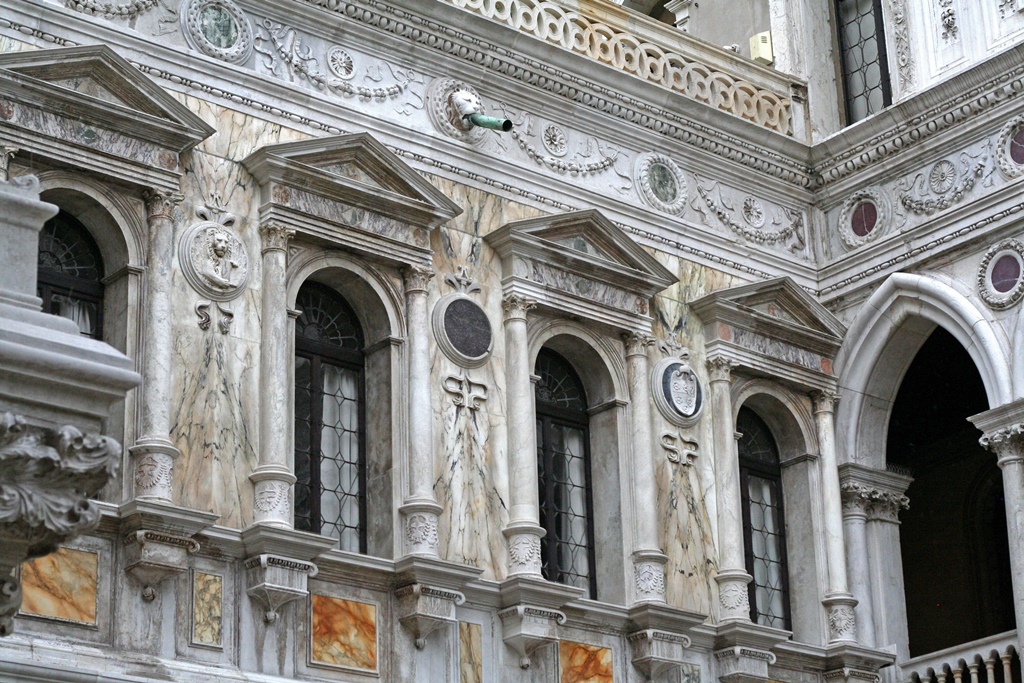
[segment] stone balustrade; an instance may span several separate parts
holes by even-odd
[[[1015,630],[991,636],[910,659],[901,665],[903,673],[902,680],[908,683],[1020,683],[1020,665],[1017,650],[1017,633]]]

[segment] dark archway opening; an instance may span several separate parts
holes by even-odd
[[[983,381],[968,353],[951,334],[937,327],[916,355],[901,384],[890,419],[887,444],[887,463],[908,468],[915,479],[907,492],[911,508],[901,514],[900,539],[907,607],[910,656],[915,657],[1015,628],[1002,480],[995,456],[978,445],[979,432],[965,419],[989,408]]]

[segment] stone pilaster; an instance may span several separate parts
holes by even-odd
[[[828,572],[828,583],[826,593],[822,603],[826,609],[830,643],[857,640],[855,609],[857,602],[850,593],[848,586],[841,495],[835,442],[834,409],[838,398],[832,391],[818,391],[813,394],[814,416],[820,454],[826,557]]]
[[[274,222],[260,227],[262,243],[262,332],[261,337],[259,413],[260,417],[260,446],[258,467],[249,476],[254,485],[253,521],[288,528],[293,526],[291,495],[295,479],[290,462],[292,455],[287,426],[291,419],[289,369],[293,361],[289,353],[290,346],[287,342],[291,328],[288,315],[286,288],[287,244],[295,232]]]
[[[655,342],[651,336],[640,332],[632,332],[623,335],[629,379],[631,418],[632,477],[631,488],[634,547],[632,555],[634,576],[633,589],[633,601],[665,601],[665,585],[664,568],[668,557],[659,549],[656,506],[652,504],[657,495],[652,454],[650,376],[647,349]]]
[[[546,532],[539,524],[539,488],[537,467],[536,434],[531,365],[527,337],[527,314],[535,303],[517,295],[508,295],[503,300],[506,359],[506,378],[509,475],[509,522],[503,532],[507,540],[509,556],[508,572],[510,576],[529,575],[541,577],[541,539]]]
[[[716,482],[718,494],[717,511],[719,554],[719,572],[715,578],[719,585],[720,621],[750,621],[748,585],[752,578],[745,570],[740,479],[733,408],[730,390],[733,362],[725,358],[716,356],[707,360],[713,418],[713,438]]]
[[[841,485],[842,507],[848,576],[850,580],[849,588],[857,603],[855,610],[858,641],[869,647],[874,647],[876,642],[870,581],[870,570],[868,558],[867,521],[867,509],[870,503],[871,489],[855,482],[847,482]]]
[[[410,266],[403,270],[405,284],[409,356],[408,394],[409,434],[409,493],[400,510],[404,520],[405,555],[424,555],[436,557],[439,552],[438,519],[442,509],[434,497],[433,488],[434,479],[431,392],[431,367],[428,340],[430,325],[427,313],[427,294],[429,282],[434,276],[433,270],[424,266]]]
[[[172,332],[172,263],[175,208],[182,199],[181,195],[154,188],[143,193],[147,215],[148,239],[146,274],[146,303],[144,312],[143,379],[139,404],[141,413],[141,435],[130,450],[134,465],[133,479],[135,498],[172,503],[173,466],[180,453],[170,439]]]

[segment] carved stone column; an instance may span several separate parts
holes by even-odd
[[[1018,652],[1024,648],[1024,616],[1024,398],[968,418],[984,434],[980,440],[982,446],[994,452],[997,457],[997,463],[1002,472],[1015,618],[1018,625],[1017,638]]]
[[[719,571],[715,579],[719,583],[720,621],[750,621],[748,585],[752,578],[745,570],[740,479],[735,427],[730,387],[733,362],[722,357],[714,357],[707,360],[713,418],[713,437],[717,494],[717,511],[719,554]]]
[[[828,573],[828,586],[822,603],[827,611],[827,622],[829,626],[829,642],[856,641],[856,621],[854,609],[857,602],[849,592],[847,578],[841,495],[835,442],[834,411],[837,397],[833,392],[820,391],[813,393],[814,415],[820,455],[826,558]]]
[[[541,576],[541,559],[540,540],[546,532],[539,524],[539,498],[535,415],[527,334],[527,313],[535,304],[519,295],[508,295],[503,300],[506,359],[506,376],[510,507],[508,524],[503,532],[507,540],[509,556],[508,572],[510,576],[521,575]]]
[[[867,527],[872,597],[873,604],[879,605],[879,612],[874,614],[876,645],[882,647],[896,645],[900,662],[910,657],[906,645],[908,639],[906,606],[899,532],[899,512],[909,507],[910,500],[899,491],[875,488],[870,491],[870,502],[867,508]]]
[[[148,238],[146,277],[146,304],[144,314],[143,379],[139,404],[141,411],[141,435],[130,450],[134,460],[134,493],[136,498],[172,502],[173,463],[180,454],[170,439],[172,332],[172,262],[175,206],[183,199],[181,195],[163,190],[154,189],[144,192],[144,198],[147,212]]]
[[[296,480],[289,462],[292,456],[288,425],[291,418],[290,402],[289,367],[293,361],[289,356],[288,336],[291,329],[288,314],[286,286],[287,243],[295,232],[274,222],[260,227],[262,243],[262,327],[260,365],[259,427],[260,446],[258,467],[249,475],[255,489],[253,521],[288,528],[293,527],[291,498],[292,486]]]
[[[20,151],[19,148],[6,144],[0,143],[0,181],[5,182],[9,181],[9,165],[14,156]]]
[[[855,482],[847,482],[841,485],[842,507],[848,576],[850,580],[850,590],[857,602],[855,612],[859,642],[868,647],[876,646],[873,611],[873,602],[871,594],[866,521],[871,492],[867,487]]]
[[[634,547],[632,556],[634,572],[633,602],[646,601],[665,602],[664,567],[668,558],[659,547],[657,530],[656,487],[652,454],[650,377],[647,349],[655,339],[644,333],[632,332],[623,335],[628,369],[631,410],[632,460],[632,484],[631,488]]]
[[[409,494],[400,510],[404,518],[405,555],[426,555],[435,557],[439,555],[438,520],[442,508],[436,501],[433,491],[434,480],[431,393],[431,368],[428,333],[431,328],[427,313],[427,293],[429,281],[435,276],[430,268],[422,266],[411,266],[403,270],[405,282],[409,355],[408,397],[409,415]]]

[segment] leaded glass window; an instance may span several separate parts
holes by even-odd
[[[295,528],[338,538],[341,550],[366,553],[366,520],[364,434],[364,389],[363,334],[353,310],[339,294],[324,285],[308,282],[300,289],[297,299],[295,377]]]
[[[536,372],[539,378],[535,389],[540,499],[540,524],[547,532],[542,541],[542,572],[546,579],[586,589],[591,598],[596,598],[596,584],[590,475],[588,416],[585,394],[582,383],[570,364],[557,353],[544,349],[537,355]]]
[[[782,485],[778,451],[774,440],[766,424],[751,409],[741,408],[737,420],[737,431],[742,435],[738,442],[746,563],[746,567],[753,580],[748,586],[752,622],[781,629],[789,629],[790,619],[788,576],[786,561]]]
[[[103,283],[103,264],[98,247],[86,228],[70,214],[60,211],[55,217],[46,222],[39,235],[37,295],[41,298],[43,311],[70,319],[77,324],[82,335],[99,339],[102,333]]]
[[[883,19],[880,0],[836,0],[836,11],[847,119],[851,124],[879,111],[892,103],[885,43]]]

